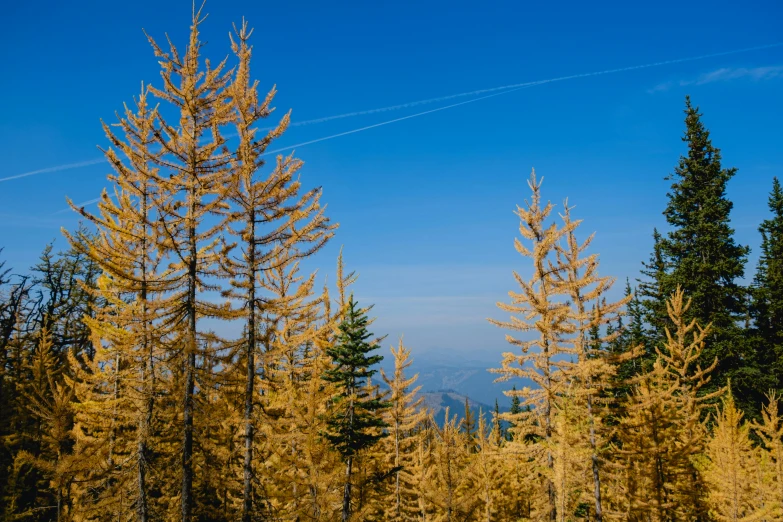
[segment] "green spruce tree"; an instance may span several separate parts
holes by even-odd
[[[751,292],[752,298],[751,315],[755,327],[756,353],[758,361],[762,368],[769,369],[766,385],[780,392],[783,387],[783,190],[778,179],[774,177],[772,191],[769,197],[769,208],[773,216],[762,222],[759,228],[762,238],[760,256]]]
[[[368,384],[371,378],[378,370],[374,368],[384,357],[380,355],[369,355],[378,348],[378,343],[370,340],[373,335],[367,329],[370,322],[366,314],[367,310],[359,308],[351,295],[345,313],[345,318],[339,327],[339,334],[335,345],[325,349],[334,366],[323,373],[323,379],[336,385],[337,392],[332,399],[325,437],[343,458],[345,465],[342,516],[344,522],[350,519],[352,511],[351,498],[354,460],[357,454],[372,447],[384,436],[383,429],[388,426],[381,415],[389,406]]]
[[[649,279],[642,287],[654,340],[658,341],[664,337],[663,327],[670,325],[662,314],[666,303],[660,297],[671,295],[678,286],[692,299],[688,320],[696,319],[702,325],[712,324],[710,339],[702,356],[705,365],[717,357],[719,362],[710,385],[710,391],[726,385],[730,378],[744,409],[750,414],[754,410],[754,391],[760,374],[739,322],[746,315],[745,291],[737,282],[744,274],[744,267],[749,249],[736,243],[730,221],[732,202],[726,197],[726,186],[736,172],[736,168],[722,168],[720,150],[712,145],[709,132],[701,121],[701,114],[686,96],[685,120],[686,130],[683,139],[688,149],[669,178],[672,182],[664,215],[671,229],[665,237],[657,236],[655,250],[645,272]]]
[[[511,396],[511,405],[508,414],[509,417],[513,418],[517,418],[520,413],[522,413],[521,402],[516,386],[514,385],[510,394]],[[508,440],[513,440],[513,431],[514,423],[509,420],[509,425],[505,432]]]
[[[645,336],[645,359],[655,359],[653,347],[662,344],[665,340],[665,327],[670,326],[665,301],[670,295],[666,294],[667,282],[667,262],[663,249],[663,238],[657,228],[653,232],[653,250],[648,261],[643,263],[642,276],[638,281],[638,294],[644,321],[648,327]]]

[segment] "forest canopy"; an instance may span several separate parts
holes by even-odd
[[[245,22],[233,28],[227,59],[217,64],[203,58],[199,29],[205,14],[195,9],[188,42],[183,48],[148,37],[162,74],[159,83],[145,86],[114,123],[103,123],[105,159],[113,170],[95,211],[70,203],[84,224],[64,232],[69,248],[57,253],[50,244],[27,273],[0,264],[0,521],[89,521],[424,520],[431,521],[594,520],[783,520],[783,243],[783,191],[777,178],[771,180],[767,218],[758,226],[762,252],[749,285],[744,283],[749,248],[735,241],[727,185],[738,170],[724,166],[698,107],[685,98],[683,153],[674,163],[665,210],[667,232],[652,231],[651,254],[635,281],[626,281],[623,297],[612,299],[616,279],[600,272],[599,256],[569,200],[557,206],[545,198],[543,180],[533,171],[516,213],[514,248],[520,257],[507,296],[496,296],[505,320],[490,319],[509,346],[493,371],[513,404],[510,411],[452,412],[436,418],[426,407],[411,367],[416,352],[400,340],[391,346],[373,333],[372,303],[359,302],[351,289],[356,277],[339,255],[331,287],[303,269],[301,261],[315,257],[338,231],[322,202],[322,188],[305,189],[303,163],[293,154],[272,156],[271,147],[290,125],[290,112],[273,118],[275,88],[261,93],[252,73],[252,30]],[[217,323],[240,325],[235,336],[218,333]],[[393,359],[391,372],[378,369],[383,356]]]

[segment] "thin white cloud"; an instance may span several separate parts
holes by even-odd
[[[771,66],[751,68],[722,68],[702,75],[696,80],[689,82],[681,82],[681,85],[690,85],[688,84],[702,85],[715,82],[733,80],[743,78],[747,78],[756,81],[766,80],[777,77],[783,76],[783,64],[776,66]]]
[[[682,87],[694,85],[698,86],[718,82],[723,82],[741,79],[747,79],[753,81],[763,81],[779,77],[783,77],[783,65],[749,68],[741,67],[737,68],[723,67],[710,72],[705,73],[695,78],[676,81],[669,81],[661,83],[648,90],[649,93],[663,92],[671,89],[677,86]]]

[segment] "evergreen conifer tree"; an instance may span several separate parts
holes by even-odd
[[[513,385],[511,391],[507,394],[511,396],[511,405],[508,414],[508,418],[516,418],[522,411],[519,393],[515,385]],[[513,431],[510,429],[514,426],[513,421],[509,421],[509,428],[505,432],[505,437],[510,441],[513,437]]]
[[[650,364],[654,361],[655,355],[653,347],[658,346],[664,339],[664,330],[669,324],[666,309],[667,291],[668,287],[666,279],[668,271],[668,266],[663,249],[663,238],[657,228],[653,230],[653,250],[648,261],[643,263],[641,273],[644,277],[638,280],[638,293],[643,311],[643,315],[648,327],[644,344],[647,348],[645,360]]]
[[[369,379],[378,371],[374,367],[384,358],[380,355],[370,355],[377,347],[377,342],[371,341],[372,335],[368,330],[369,320],[366,314],[367,310],[359,308],[352,295],[347,304],[343,321],[339,324],[339,334],[334,345],[326,348],[326,352],[333,362],[333,367],[324,372],[322,378],[336,386],[336,394],[332,399],[325,437],[342,456],[345,464],[344,490],[342,508],[342,522],[349,520],[352,510],[353,463],[358,453],[375,445],[385,434],[376,430],[389,427],[381,415],[390,405],[375,394],[369,394],[366,385]]]
[[[772,216],[762,222],[759,228],[762,238],[759,261],[752,289],[752,303],[751,312],[756,332],[756,350],[759,364],[765,369],[764,375],[771,377],[771,382],[760,382],[757,389],[766,390],[765,383],[779,392],[783,389],[783,190],[778,179],[774,178],[768,203]]]
[[[737,393],[738,402],[746,412],[756,409],[749,395],[760,375],[738,322],[745,317],[745,293],[737,281],[743,277],[748,248],[735,242],[730,222],[731,202],[726,195],[727,184],[735,175],[736,169],[722,167],[720,150],[712,145],[709,132],[701,120],[702,115],[686,96],[684,141],[688,149],[669,178],[672,182],[664,215],[671,229],[666,237],[657,238],[653,258],[646,274],[652,280],[645,283],[642,293],[648,300],[652,327],[658,341],[663,339],[662,325],[669,324],[665,319],[662,297],[672,295],[678,286],[693,300],[688,319],[696,319],[701,325],[713,324],[704,355],[708,363],[717,357],[718,364],[709,387],[714,390],[724,386],[730,378]]]

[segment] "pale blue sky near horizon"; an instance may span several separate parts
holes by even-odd
[[[767,215],[766,201],[773,175],[782,176],[783,47],[778,46],[696,60],[542,84],[298,148],[304,184],[322,186],[330,217],[341,225],[335,239],[308,265],[333,278],[336,253],[344,246],[347,264],[360,273],[357,297],[375,306],[377,333],[389,334],[388,345],[402,333],[418,357],[491,363],[505,350],[504,333],[486,323],[486,316],[502,318],[493,305],[515,287],[510,270],[527,268],[512,247],[518,223],[512,212],[528,195],[526,181],[533,166],[544,179],[543,196],[559,205],[566,196],[583,222],[583,235],[596,231],[594,250],[601,253],[601,273],[618,277],[618,295],[626,277],[635,278],[649,254],[653,227],[666,228],[662,214],[669,182],[665,181],[684,149],[682,141],[684,96],[690,93],[723,156],[725,165],[740,169],[728,188],[737,240],[753,249],[746,273],[752,277],[759,239],[756,227]],[[255,29],[253,74],[264,91],[276,83],[278,116],[291,107],[293,123],[485,89],[782,43],[783,4],[777,1],[620,3],[472,2],[248,2],[212,0],[205,8],[210,15],[201,29],[207,55],[216,61],[229,53],[228,31],[244,16]],[[96,145],[107,146],[99,121],[115,122],[115,113],[139,91],[141,81],[160,86],[159,68],[141,28],[161,42],[166,31],[179,46],[186,44],[190,1],[130,2],[19,2],[6,7],[0,46],[7,81],[0,84],[0,178],[101,158]],[[23,272],[51,239],[65,248],[59,227],[73,228],[78,220],[65,209],[65,195],[78,202],[95,199],[106,184],[107,164],[94,163],[0,182],[0,245],[8,264]],[[480,97],[476,95],[289,128],[278,147],[302,143]]]

